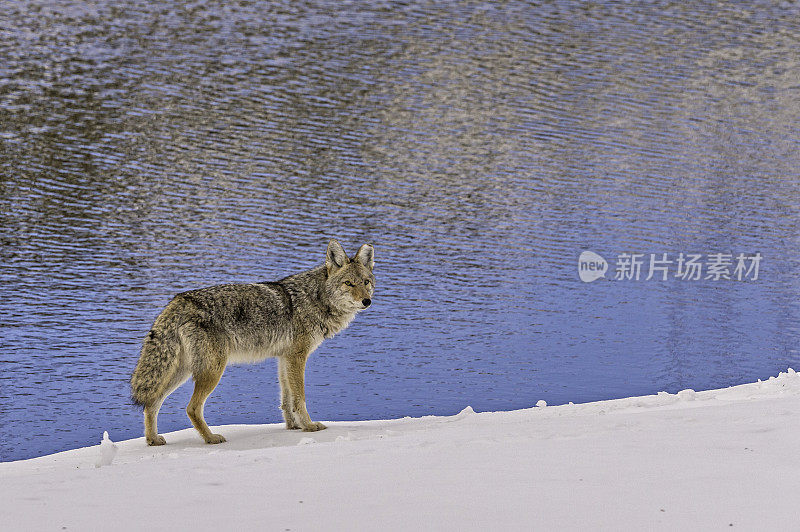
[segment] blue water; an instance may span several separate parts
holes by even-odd
[[[0,3],[0,460],[15,460],[97,443],[106,429],[114,440],[141,436],[141,414],[128,403],[128,379],[151,322],[175,292],[226,282],[273,280],[322,262],[327,239],[337,237],[351,254],[365,241],[375,245],[377,286],[373,304],[344,333],[324,343],[309,361],[308,406],[314,420],[348,420],[455,413],[469,404],[479,411],[596,400],[659,392],[721,387],[766,378],[800,362],[800,171],[800,63],[800,9],[792,4],[659,3],[636,7],[622,2],[472,3],[207,2],[192,4],[130,2],[122,7],[110,1]],[[762,254],[758,280],[643,280],[613,280],[617,257],[624,253],[658,254]],[[209,424],[280,422],[274,360],[260,365],[229,368],[205,408]],[[162,433],[187,427],[188,384],[167,399],[158,422]],[[584,284],[578,277],[578,256],[589,249],[609,260],[607,278]]]

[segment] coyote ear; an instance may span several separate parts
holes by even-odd
[[[330,271],[335,268],[340,268],[346,264],[349,260],[343,248],[339,242],[334,239],[331,239],[328,245],[326,255],[326,266],[329,272]]]
[[[374,250],[372,246],[368,244],[363,244],[359,249],[354,259],[359,262],[371,270],[373,270],[374,266]]]

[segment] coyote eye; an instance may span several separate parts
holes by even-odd
[[[365,285],[368,286],[369,286],[370,282],[371,283],[369,279],[366,279],[364,282]]]
[[[347,286],[352,287],[355,285],[350,281],[345,281],[344,284]]]

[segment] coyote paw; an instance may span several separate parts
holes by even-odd
[[[313,432],[326,429],[327,427],[323,424],[319,422],[311,422],[311,424],[305,427],[303,427],[303,431],[308,432]]]
[[[294,430],[302,428],[293,421],[286,421],[286,428],[289,430]]]
[[[150,446],[159,446],[167,444],[164,437],[160,435],[156,435],[153,439],[148,438],[146,443]]]
[[[222,435],[218,434],[211,434],[205,441],[209,444],[218,444],[224,442],[226,442],[226,440]]]

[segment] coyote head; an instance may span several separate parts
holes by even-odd
[[[327,272],[326,288],[331,305],[338,310],[346,312],[356,312],[367,308],[371,303],[371,299],[375,284],[375,279],[373,274],[374,260],[374,251],[372,246],[367,244],[362,245],[352,259],[348,257],[343,248],[336,240],[331,240],[327,248],[325,268]]]

